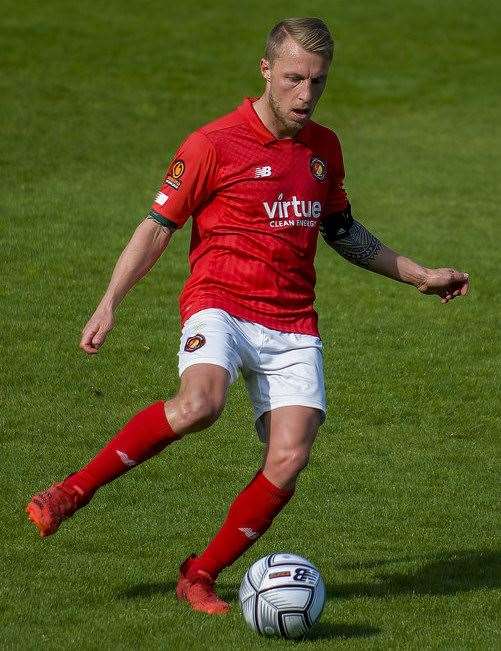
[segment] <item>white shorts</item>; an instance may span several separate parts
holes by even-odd
[[[179,376],[193,364],[208,363],[224,367],[228,371],[231,383],[235,382],[240,370],[246,382],[249,395],[253,405],[257,431],[261,439],[265,438],[263,424],[259,419],[266,412],[279,407],[298,405],[311,407],[321,410],[325,419],[326,407],[321,338],[310,335],[281,332],[262,325],[237,318],[220,309],[210,308],[199,311],[185,322],[181,336],[179,358]]]

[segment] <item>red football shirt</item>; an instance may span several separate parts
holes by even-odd
[[[247,99],[234,111],[193,132],[178,149],[150,211],[151,216],[159,220],[166,219],[180,227],[192,216],[192,232],[189,258],[190,274],[179,297],[182,323],[195,312],[207,308],[221,308],[233,315],[281,331],[318,335],[317,316],[313,306],[315,279],[314,260],[320,221],[332,213],[343,210],[348,204],[343,186],[344,172],[340,142],[332,131],[312,121],[308,122],[294,138],[278,139],[266,128],[254,110],[251,99]]]

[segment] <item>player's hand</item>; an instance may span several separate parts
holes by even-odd
[[[442,303],[446,303],[456,297],[466,295],[469,289],[469,274],[458,271],[453,268],[438,268],[436,269],[428,269],[425,278],[417,285],[417,289],[422,293],[427,294],[438,294]]]
[[[103,344],[108,333],[114,327],[114,312],[109,308],[98,307],[83,329],[80,344],[80,348],[89,354],[95,354]]]

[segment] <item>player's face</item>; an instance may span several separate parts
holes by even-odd
[[[265,92],[271,110],[278,127],[283,134],[294,135],[300,130],[311,116],[326,84],[330,62],[322,56],[306,51],[291,38],[287,38],[284,42],[281,53],[272,63],[264,59],[261,62],[261,71],[267,83]]]

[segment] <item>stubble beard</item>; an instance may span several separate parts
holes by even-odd
[[[297,134],[301,130],[301,126],[297,124],[291,120],[288,120],[277,101],[270,90],[268,97],[271,110],[280,128],[286,135],[293,136]]]

